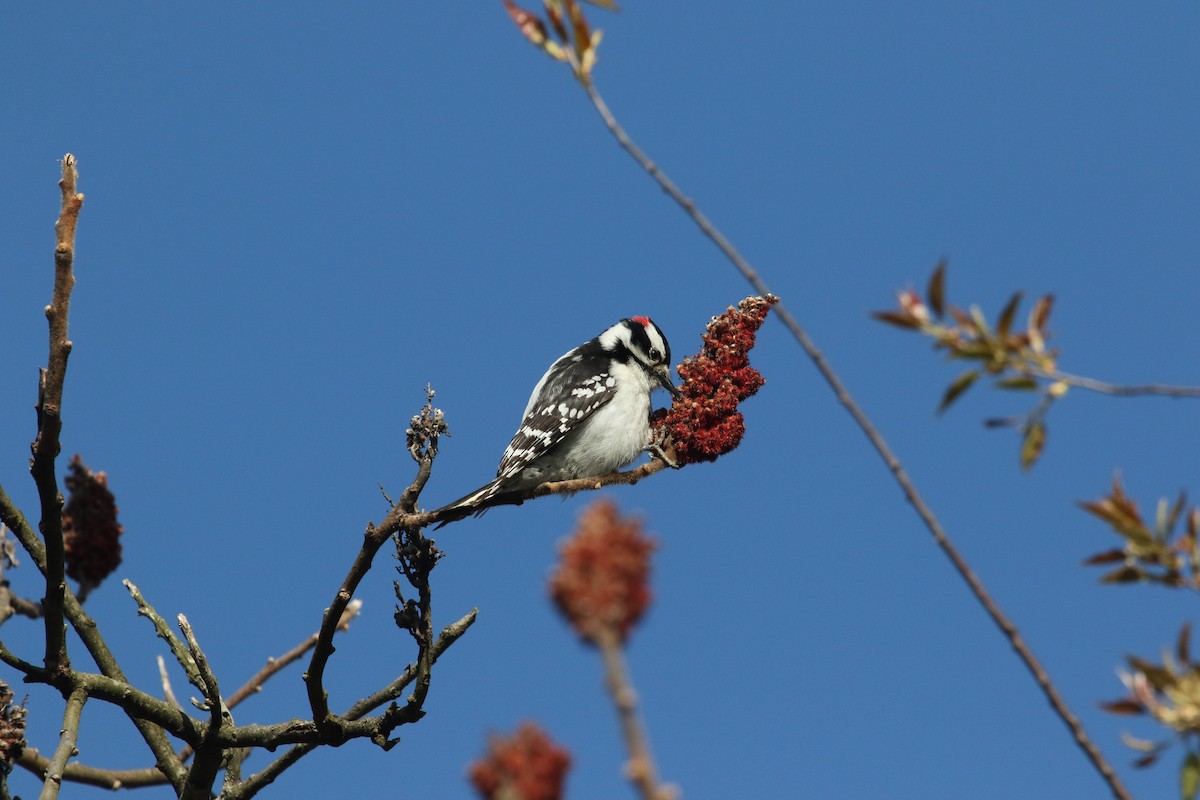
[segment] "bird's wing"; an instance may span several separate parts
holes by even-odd
[[[560,358],[534,390],[519,428],[502,456],[497,472],[500,478],[511,477],[532,461],[547,453],[614,396],[616,387],[614,378],[609,373],[589,374],[589,368],[578,354],[572,352]]]

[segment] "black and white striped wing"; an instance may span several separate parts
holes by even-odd
[[[549,452],[614,396],[616,388],[614,377],[607,373],[593,373],[594,362],[577,354],[568,354],[559,360],[535,389],[518,430],[502,456],[497,473],[498,477],[505,478],[515,475],[528,464]]]

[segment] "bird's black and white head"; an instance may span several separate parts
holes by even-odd
[[[634,316],[620,321],[598,336],[597,341],[603,349],[615,359],[624,363],[636,364],[645,370],[652,382],[666,389],[675,397],[681,396],[670,377],[670,347],[661,329],[647,316]]]

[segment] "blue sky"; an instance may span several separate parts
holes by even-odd
[[[125,564],[87,603],[136,684],[155,691],[160,644],[116,580],[130,577],[165,616],[187,613],[227,692],[313,630],[355,553],[365,524],[384,515],[378,484],[398,493],[412,476],[403,431],[431,383],[452,428],[423,499],[432,508],[488,480],[538,376],[556,356],[630,313],[654,316],[679,357],[695,351],[705,322],[750,291],[708,242],[615,146],[567,72],[522,41],[498,3],[211,4],[186,10],[148,3],[9,8],[0,27],[2,290],[0,294],[0,483],[32,514],[35,496],[26,470],[38,366],[44,363],[58,157],[76,153],[87,199],[80,224],[62,465],[74,452],[109,475],[125,527]],[[981,428],[980,419],[1022,411],[1024,398],[975,390],[941,419],[932,412],[954,372],[917,340],[867,319],[948,258],[951,301],[998,310],[1013,289],[1058,295],[1053,321],[1064,369],[1116,382],[1197,383],[1195,306],[1200,287],[1200,8],[1194,3],[714,3],[628,3],[619,16],[590,11],[605,34],[595,79],[627,129],[725,231],[812,333],[1135,795],[1173,796],[1178,750],[1157,770],[1134,772],[1119,732],[1157,733],[1096,708],[1122,692],[1114,673],[1126,652],[1155,656],[1191,614],[1190,598],[1150,588],[1102,588],[1079,561],[1116,540],[1073,504],[1103,494],[1115,469],[1144,508],[1196,483],[1197,407],[1188,401],[1111,399],[1074,392],[1052,412],[1047,454],[1029,475],[1017,470],[1015,436]],[[745,408],[749,435],[733,455],[611,493],[659,536],[654,606],[628,653],[662,774],[692,797],[1098,798],[1106,792],[1018,662],[937,551],[872,451],[777,321],[768,322],[753,355],[769,383]],[[360,741],[308,757],[264,796],[469,798],[464,766],[481,752],[486,735],[535,718],[574,753],[570,797],[626,797],[615,717],[602,692],[599,660],[571,637],[544,594],[556,547],[590,497],[498,510],[437,533],[447,556],[434,574],[439,625],[479,607],[479,622],[438,664],[425,718],[388,754]],[[331,704],[342,708],[390,679],[413,657],[407,636],[393,628],[390,564],[382,557],[359,591],[365,608],[330,665]],[[150,762],[122,717],[91,703],[79,747],[86,763],[133,768]],[[296,667],[238,709],[238,721],[273,722],[306,713]],[[51,750],[62,718],[57,695],[30,688],[32,743]],[[38,626],[14,619],[3,641],[32,659]],[[27,595],[40,591],[28,561],[11,579]],[[34,782],[18,773],[13,790],[31,796]]]

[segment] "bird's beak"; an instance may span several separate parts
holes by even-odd
[[[668,366],[664,364],[655,368],[655,375],[661,386],[671,393],[674,398],[681,399],[683,396],[679,389],[673,384]]]

